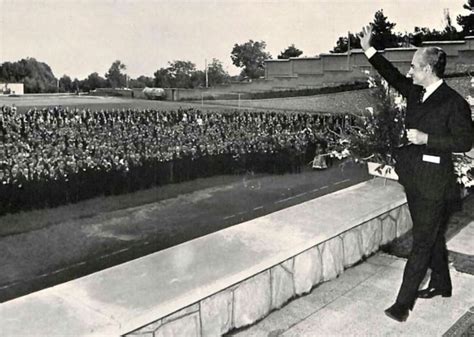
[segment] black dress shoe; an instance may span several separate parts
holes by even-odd
[[[409,315],[409,308],[397,302],[389,308],[385,310],[385,314],[389,317],[397,321],[402,322],[406,321]]]
[[[417,296],[419,298],[425,299],[429,299],[435,296],[441,295],[443,297],[451,297],[452,295],[452,290],[446,290],[438,289],[433,287],[429,287],[429,288],[421,290],[418,291]]]

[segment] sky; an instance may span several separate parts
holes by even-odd
[[[133,78],[143,75],[152,77],[156,70],[167,67],[169,62],[176,60],[192,61],[200,71],[214,58],[222,62],[225,70],[232,75],[237,75],[241,70],[233,65],[230,55],[234,45],[244,43],[250,40],[266,42],[266,50],[275,58],[292,43],[303,52],[303,56],[313,56],[329,52],[334,46],[339,36],[346,36],[348,31],[359,32],[363,26],[372,21],[376,11],[382,9],[390,22],[396,23],[394,32],[412,32],[416,26],[440,30],[444,28],[443,11],[448,9],[454,24],[459,14],[465,15],[469,12],[462,7],[466,0],[252,0],[40,0],[0,0],[0,63],[8,61],[13,62],[30,56],[48,64],[57,78],[65,74],[73,78],[83,79],[94,72],[104,75],[115,60],[119,60],[126,65],[126,73]]]

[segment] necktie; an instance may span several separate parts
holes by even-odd
[[[423,103],[424,94],[426,93],[426,89],[424,88],[423,88],[420,93],[419,96],[418,102],[419,104]]]

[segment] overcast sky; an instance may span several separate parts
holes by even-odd
[[[415,26],[443,29],[443,9],[448,8],[452,19],[455,24],[457,15],[469,13],[461,7],[467,0],[237,0],[15,0],[0,0],[0,63],[33,57],[50,65],[56,78],[66,74],[74,78],[82,79],[94,71],[103,76],[114,60],[120,59],[127,67],[127,73],[134,78],[140,75],[152,76],[157,69],[167,66],[170,60],[187,60],[195,63],[198,69],[204,69],[205,60],[216,58],[223,62],[225,69],[232,75],[238,74],[241,70],[232,65],[230,54],[235,43],[242,44],[250,39],[267,42],[267,51],[274,57],[291,44],[304,51],[303,56],[313,56],[330,51],[339,36],[346,35],[347,31],[358,32],[362,26],[373,20],[375,11],[382,9],[391,22],[396,22],[395,31],[412,32]]]

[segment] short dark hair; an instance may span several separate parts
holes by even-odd
[[[436,47],[427,47],[422,49],[422,62],[427,65],[431,66],[433,72],[437,77],[441,78],[443,77],[447,61],[447,56],[443,49]]]

